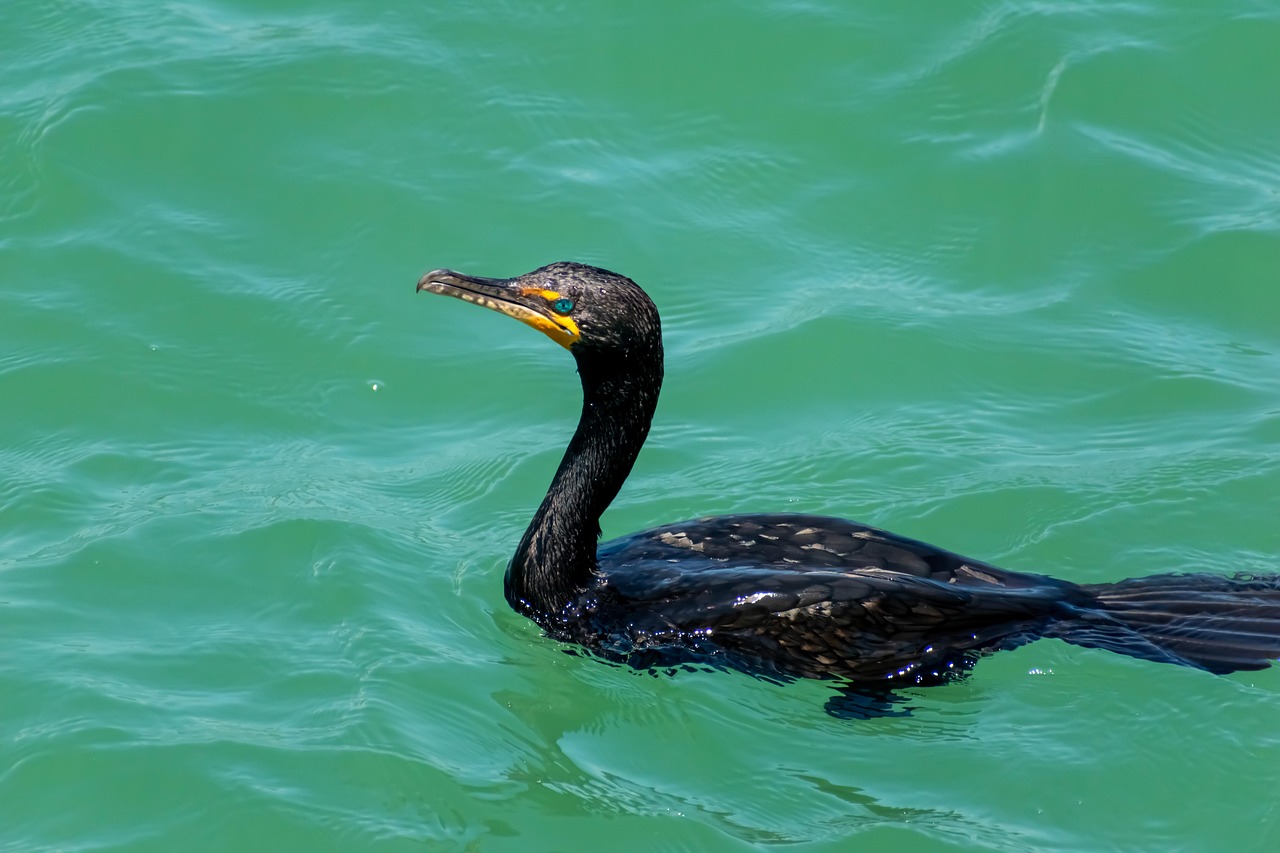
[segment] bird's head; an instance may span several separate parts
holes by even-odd
[[[573,353],[578,360],[642,354],[655,348],[661,353],[660,320],[655,306],[644,291],[627,277],[599,268],[572,262],[557,262],[510,279],[482,278],[444,269],[431,270],[418,281],[417,290],[455,297],[513,317],[543,333]]]

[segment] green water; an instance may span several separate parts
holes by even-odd
[[[823,684],[771,685],[726,672],[651,676],[570,655],[505,606],[500,575],[574,425],[579,397],[570,357],[539,334],[489,312],[413,292],[419,274],[436,266],[507,276],[562,258],[604,265],[640,281],[665,314],[668,380],[649,445],[604,524],[606,536],[712,512],[802,510],[848,516],[1015,568],[1092,582],[1170,570],[1276,571],[1280,551],[1280,10],[1268,2],[645,3],[313,4],[274,2],[10,2],[0,17],[0,850],[744,850],[1275,850],[1280,843],[1280,671],[1217,677],[1044,641],[984,660],[965,682],[908,693],[911,716],[850,723],[825,716]]]

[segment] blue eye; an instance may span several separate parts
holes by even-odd
[[[555,301],[552,306],[554,311],[562,315],[570,313],[574,307],[574,302],[570,299],[566,298],[562,298]]]

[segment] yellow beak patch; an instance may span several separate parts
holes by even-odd
[[[549,317],[541,313],[514,303],[497,302],[488,307],[509,315],[544,333],[554,341],[567,349],[580,339],[580,329],[570,317],[556,315]],[[550,303],[561,298],[561,294],[556,291],[532,287],[525,287],[520,290],[522,296],[538,296]]]

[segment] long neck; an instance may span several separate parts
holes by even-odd
[[[596,544],[600,533],[599,518],[620,490],[646,438],[658,398],[662,376],[661,345],[655,354],[603,363],[586,358],[577,360],[583,388],[583,406],[581,418],[547,493],[527,529],[507,570],[505,595],[512,607],[542,623],[558,617],[568,603],[589,583],[596,566]]]

